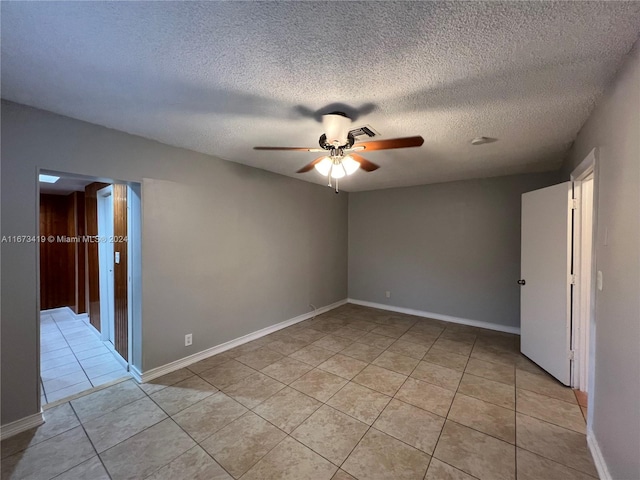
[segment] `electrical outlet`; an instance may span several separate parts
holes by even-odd
[[[185,336],[185,346],[189,346],[192,345],[193,340],[192,336],[193,338],[192,334],[188,334],[186,335]]]
[[[385,294],[386,298],[390,298],[391,297],[391,293],[390,291],[386,291]]]

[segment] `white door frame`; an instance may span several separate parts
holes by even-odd
[[[138,327],[141,323],[142,298],[141,283],[141,226],[141,190],[139,186],[133,187],[130,184],[127,188],[127,236],[128,238],[127,249],[128,266],[127,264],[128,280],[128,356],[129,369],[134,363],[134,340],[136,340],[136,350],[140,348],[140,339],[134,337],[138,332],[140,328],[134,328],[134,324]],[[140,355],[140,352],[136,351],[135,355]]]
[[[100,312],[100,327],[102,340],[113,344],[114,330],[114,247],[111,237],[113,237],[113,187],[110,185],[97,191],[98,248],[99,266]]]
[[[572,387],[588,392],[589,413],[592,413],[592,392],[595,358],[595,299],[597,270],[596,265],[595,246],[597,227],[597,152],[594,148],[571,174],[571,179],[574,183],[574,198],[577,199],[574,220],[574,228],[573,251],[575,283],[573,291],[573,299],[572,312],[573,319],[572,332],[572,347],[575,352],[575,357],[572,370]],[[591,195],[583,195],[583,182],[592,179],[592,188]],[[591,224],[589,233],[589,219]]]
[[[130,215],[128,215],[128,265],[129,279],[128,292],[129,318],[128,322],[129,330],[128,342],[129,354],[129,363],[123,359],[110,342],[104,343],[112,352],[117,360],[130,370],[135,357],[141,364],[142,352],[141,324],[142,320],[141,277],[141,248],[142,241],[141,184],[133,184],[128,189],[128,198],[135,199],[128,206]],[[36,199],[40,199],[41,187],[38,177],[40,173],[44,173],[72,178],[79,178],[90,182],[113,183],[114,179],[88,176],[65,172],[59,172],[42,169],[38,167],[34,179],[36,191]],[[101,192],[111,195],[111,211],[113,211],[113,187],[109,186],[96,192],[96,211],[98,216],[104,216],[104,212],[100,213]],[[37,287],[35,301],[38,314],[36,318],[36,330],[40,339],[41,333],[40,314],[41,307],[40,288]],[[42,408],[40,391],[41,387],[40,370],[40,362],[37,362],[38,368],[38,374],[35,379],[35,387],[33,391],[38,393],[38,405]],[[36,200],[36,221],[35,228],[39,238],[41,233],[40,228],[40,202]],[[113,242],[102,243],[98,242],[98,258],[100,262],[101,246],[111,246],[111,252],[110,259],[114,262]],[[100,301],[101,331],[105,328],[105,319],[108,315],[102,311],[106,303]],[[103,290],[104,281],[101,277],[103,269],[99,267],[99,282],[100,300],[106,296]],[[97,217],[98,235],[104,237],[100,223],[100,217]],[[40,249],[36,249],[36,264],[40,266]],[[36,268],[36,274],[37,284],[40,285],[40,269]],[[111,234],[113,234],[113,213],[110,213]],[[37,345],[38,359],[41,355],[40,346],[40,341]],[[140,372],[141,368],[137,368],[137,378],[140,379]],[[133,187],[136,195],[129,195]],[[102,331],[100,333],[102,340],[106,340]],[[115,308],[115,303],[111,303],[113,312]],[[113,322],[110,329],[113,333]],[[114,292],[112,283],[111,291]]]

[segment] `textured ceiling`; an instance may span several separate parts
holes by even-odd
[[[326,181],[314,171],[300,176],[292,173],[318,155],[304,152],[253,152],[253,145],[315,146],[323,129],[312,114],[334,103],[344,104],[357,116],[353,126],[371,125],[385,138],[422,134],[426,143],[417,149],[370,152],[365,157],[383,166],[374,173],[358,172],[341,183],[343,189],[353,191],[556,169],[593,106],[640,32],[640,2],[361,2],[2,2],[2,94],[3,98],[319,184]],[[494,143],[472,147],[468,140],[481,135],[500,139]]]

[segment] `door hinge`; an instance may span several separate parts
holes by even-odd
[[[572,274],[570,280],[570,284],[572,285],[576,285],[576,275],[574,274]]]
[[[573,198],[575,199],[570,199],[569,205],[570,207],[570,209],[575,210],[578,208],[578,199]]]
[[[572,362],[575,358],[575,352],[574,350],[570,350],[568,353],[569,360],[572,360]]]

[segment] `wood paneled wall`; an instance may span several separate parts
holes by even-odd
[[[75,307],[75,265],[74,244],[57,241],[58,237],[71,237],[75,236],[74,223],[73,199],[67,196],[42,194],[40,198],[40,236],[53,237],[54,241],[40,242],[40,297],[41,309],[44,310],[66,306]]]
[[[74,192],[68,196],[58,195],[42,194],[40,198],[40,235],[46,237],[47,241],[40,243],[40,282],[41,310],[69,306],[76,314],[86,312],[85,291],[85,244],[81,242],[63,241],[60,237],[67,238],[73,240],[84,234],[84,192]],[[49,241],[49,237],[54,237],[54,241]]]
[[[88,308],[90,323],[99,331],[101,331],[100,314],[99,262],[98,251],[98,244],[94,242],[90,242],[86,244],[87,270],[87,275]],[[97,191],[109,185],[108,184],[95,182],[85,186],[85,225],[86,235],[91,236],[98,236],[97,206]]]
[[[126,360],[128,360],[128,274],[127,255],[128,243],[126,239],[128,234],[127,223],[127,189],[126,185],[118,184],[113,184],[114,237],[118,240],[114,245],[114,254],[119,251],[120,255],[120,262],[114,265],[114,300],[115,304],[114,313],[114,320],[115,324],[114,333],[114,345],[117,352]]]

